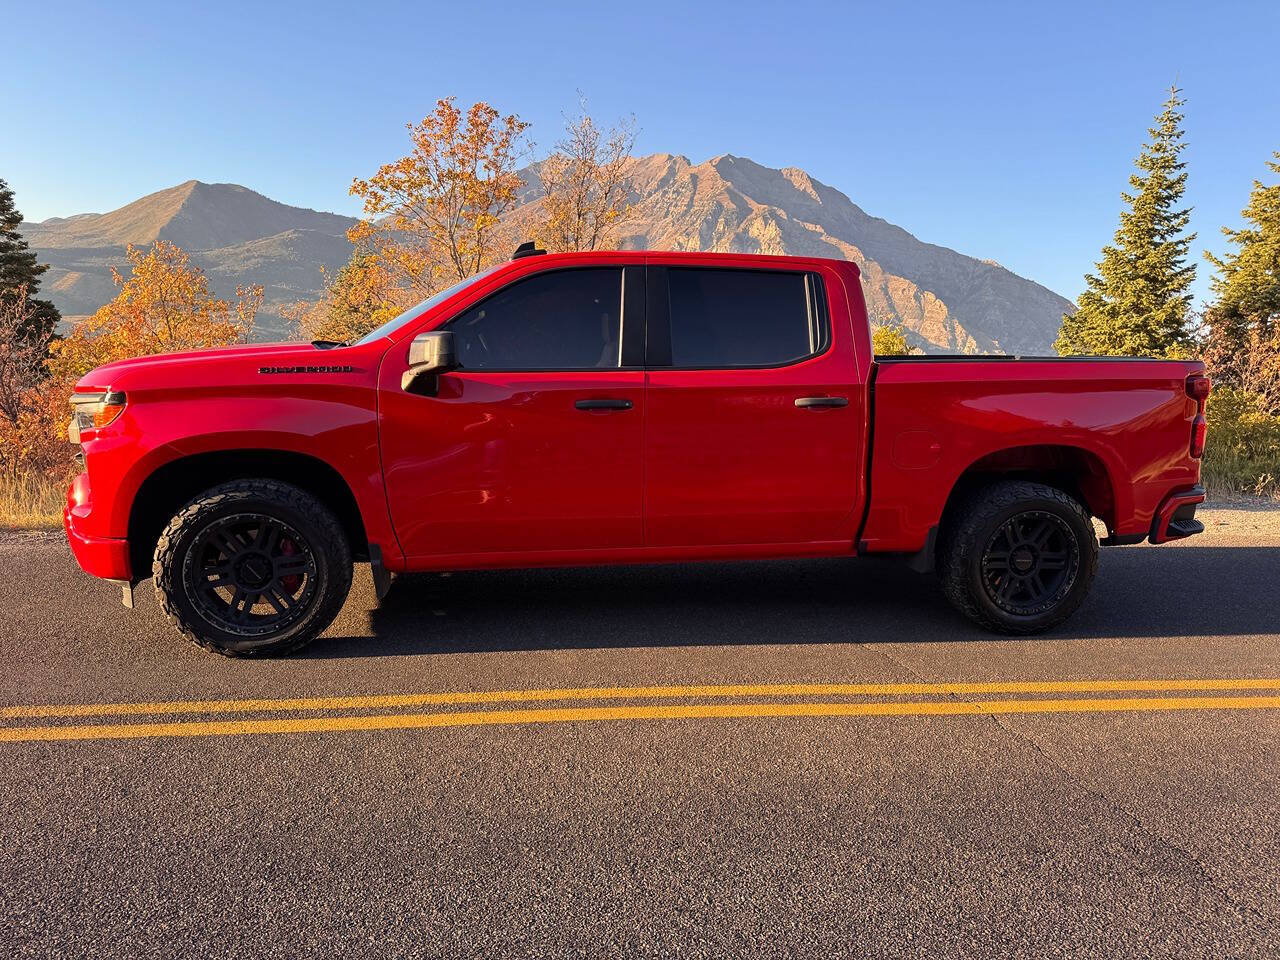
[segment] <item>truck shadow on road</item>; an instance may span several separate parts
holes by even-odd
[[[1020,638],[992,636],[967,622],[947,604],[935,577],[915,574],[893,560],[826,560],[469,572],[401,577],[381,606],[369,614],[373,636],[326,636],[301,655],[326,658],[553,649],[728,645],[975,641],[1022,642]],[[1072,620],[1047,635],[1056,639],[1280,634],[1280,548],[1186,547],[1104,549],[1092,594]]]

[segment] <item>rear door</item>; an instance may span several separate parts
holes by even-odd
[[[645,392],[642,364],[645,284],[643,266],[605,266],[542,270],[512,281],[436,327],[453,331],[460,368],[440,376],[435,396],[407,393],[399,387],[407,350],[396,349],[381,369],[380,436],[389,503],[396,534],[411,565],[428,566],[437,558],[466,556],[501,563],[536,554],[638,547],[641,543],[642,442]]]
[[[863,463],[860,428],[865,414],[842,284],[831,269],[747,269],[691,266],[654,259],[649,268],[644,520],[645,546],[806,543],[854,539],[853,515]]]

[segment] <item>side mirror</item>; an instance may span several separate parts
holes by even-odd
[[[435,394],[435,377],[457,367],[453,336],[451,331],[435,331],[419,334],[411,341],[408,354],[409,367],[402,376],[402,389],[407,392]]]

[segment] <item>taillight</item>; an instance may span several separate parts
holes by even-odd
[[[1185,387],[1187,396],[1197,401],[1197,411],[1192,423],[1192,430],[1189,453],[1193,459],[1201,459],[1204,453],[1207,437],[1206,403],[1211,391],[1211,379],[1203,374],[1193,375],[1187,377]]]
[[[1190,456],[1194,459],[1201,459],[1205,450],[1207,435],[1207,423],[1204,413],[1199,413],[1193,421],[1190,449]]]
[[[1207,400],[1211,390],[1211,379],[1205,375],[1191,375],[1187,377],[1185,389],[1188,396],[1198,401],[1202,405]]]

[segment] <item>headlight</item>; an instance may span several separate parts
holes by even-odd
[[[72,443],[79,443],[81,431],[89,429],[99,429],[113,422],[125,409],[126,397],[123,392],[115,391],[90,393],[77,393],[72,396],[73,417],[68,429],[69,438]]]

